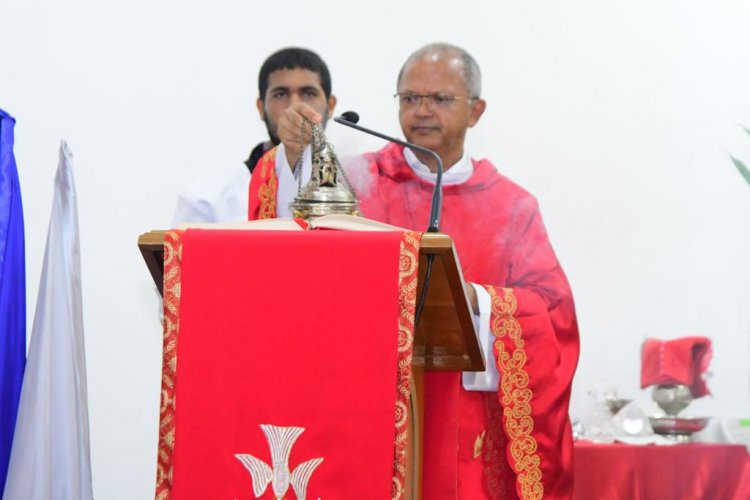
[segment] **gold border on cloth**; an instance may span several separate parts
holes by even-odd
[[[160,413],[156,487],[155,500],[165,500],[170,498],[173,478],[173,456],[175,440],[175,385],[177,362],[177,346],[179,323],[182,245],[182,237],[185,232],[172,230],[167,232],[164,239],[164,276],[163,299],[164,307],[163,330],[163,356]]]
[[[513,459],[511,466],[516,473],[522,499],[542,499],[544,492],[536,439],[531,435],[534,428],[531,405],[533,393],[529,385],[529,376],[525,368],[527,357],[520,323],[514,316],[517,310],[517,300],[512,290],[508,288],[495,289],[487,286],[491,299],[492,312],[490,328],[495,338],[494,349],[501,378],[500,385],[501,390],[500,401],[503,407],[504,426],[510,445],[510,453]],[[513,341],[513,348],[511,352],[506,347],[506,340]]]

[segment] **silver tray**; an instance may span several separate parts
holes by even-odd
[[[677,438],[681,441],[689,441],[691,435],[704,429],[711,417],[689,417],[667,416],[652,416],[648,418],[655,433],[658,434]]]

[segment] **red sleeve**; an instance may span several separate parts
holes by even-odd
[[[492,299],[491,330],[495,338],[494,349],[498,370],[501,375],[498,397],[503,410],[503,427],[508,440],[507,458],[516,475],[516,488],[520,498],[568,498],[572,496],[572,466],[573,444],[568,412],[572,379],[577,364],[579,345],[577,321],[570,287],[549,242],[534,199],[528,217],[521,219],[511,261],[510,288],[487,287]]]

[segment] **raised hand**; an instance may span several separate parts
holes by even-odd
[[[309,105],[302,102],[296,102],[286,109],[278,121],[278,137],[284,145],[287,160],[291,168],[294,169],[306,145],[310,143],[312,139],[312,123],[321,123],[323,117]]]

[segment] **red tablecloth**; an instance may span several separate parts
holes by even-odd
[[[622,444],[598,444],[579,440],[575,445],[575,499],[679,500],[694,499],[729,500],[750,499],[750,461],[746,448],[740,445],[695,443],[667,446],[634,446]]]

